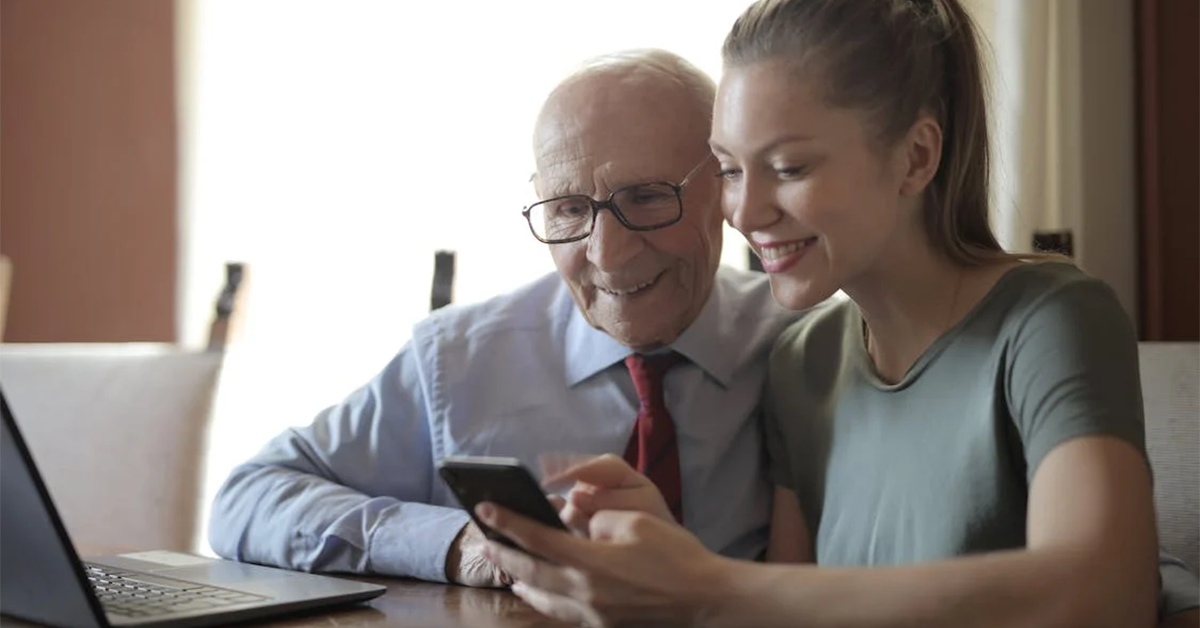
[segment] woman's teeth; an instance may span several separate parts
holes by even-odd
[[[815,237],[800,241],[780,246],[764,247],[760,249],[760,256],[766,261],[773,261],[782,258],[795,252],[809,245],[815,241]]]

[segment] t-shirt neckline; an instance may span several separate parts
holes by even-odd
[[[882,391],[891,392],[903,390],[915,383],[932,362],[944,351],[981,312],[1005,290],[1012,277],[1042,262],[1022,262],[1005,272],[979,301],[958,321],[932,342],[911,366],[901,379],[895,383],[889,383],[880,378],[866,349],[865,322],[861,311],[855,302],[853,305],[855,323],[850,332],[859,369],[872,386]]]

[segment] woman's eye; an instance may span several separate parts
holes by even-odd
[[[736,169],[730,168],[721,168],[717,174],[718,177],[724,179],[733,179],[740,175],[740,171]]]
[[[800,166],[790,167],[792,166],[782,167],[775,167],[775,171],[778,176],[785,178],[796,178],[804,176],[808,170],[806,167]]]

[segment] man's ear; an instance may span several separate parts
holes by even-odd
[[[943,137],[940,125],[930,116],[921,114],[906,135],[904,141],[905,170],[900,189],[901,195],[909,196],[921,194],[936,175],[939,167],[942,153]]]

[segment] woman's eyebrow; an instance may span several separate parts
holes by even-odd
[[[814,136],[803,134],[787,134],[774,139],[752,152],[752,154],[762,154],[788,144],[801,143],[809,143],[818,139]],[[713,152],[728,155],[729,151],[713,140],[709,140],[709,144],[710,148]]]

